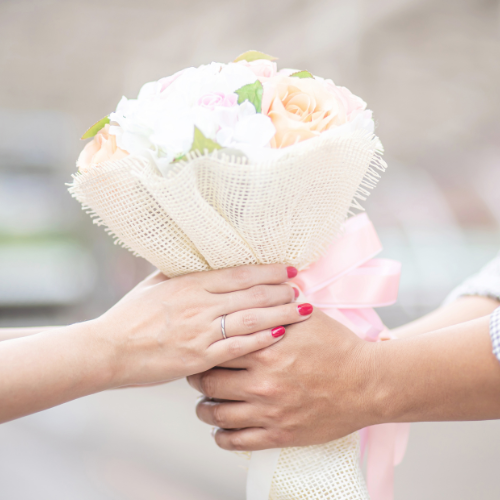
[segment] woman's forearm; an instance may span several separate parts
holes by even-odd
[[[489,334],[489,316],[475,320],[406,339],[384,342],[374,345],[373,367],[375,383],[372,388],[376,410],[380,416],[380,422],[405,422],[500,419],[500,363],[493,354],[491,340]]]
[[[414,321],[392,330],[392,333],[399,338],[406,338],[433,331],[450,326],[455,325],[488,315],[495,309],[500,306],[500,302],[492,298],[481,296],[464,296],[451,303],[441,307],[430,313]]]
[[[40,333],[40,332],[51,329],[59,328],[61,327],[57,327],[46,326],[44,327],[34,327],[12,328],[0,328],[0,342],[5,340],[9,340],[28,336]]]
[[[0,343],[0,423],[4,422],[60,404],[87,395],[107,389],[112,375],[109,371],[109,353],[94,333],[94,322],[87,322],[68,326],[46,330],[38,334],[6,341]]]

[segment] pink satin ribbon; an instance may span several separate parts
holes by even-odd
[[[366,341],[379,341],[381,337],[390,338],[388,331],[373,308],[393,304],[397,298],[401,266],[399,262],[386,259],[373,259],[382,249],[381,243],[369,218],[364,213],[348,219],[344,225],[342,236],[333,243],[322,258],[300,273],[293,281],[300,289],[303,295],[310,303],[349,328]],[[391,423],[368,427],[361,430],[361,460],[368,447],[367,472],[367,487],[372,500],[392,500],[394,495],[393,486],[394,466],[400,463],[405,453],[409,435],[409,424],[398,424]]]

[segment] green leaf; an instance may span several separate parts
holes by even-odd
[[[180,161],[186,161],[187,159],[187,155],[181,155],[183,156],[179,156],[173,159],[172,163],[176,163]]]
[[[251,50],[246,52],[245,52],[238,56],[234,61],[235,62],[242,61],[240,60],[245,60],[249,62],[253,62],[252,61],[264,59],[273,61],[278,59],[278,58],[255,50]]]
[[[85,132],[81,138],[81,140],[84,140],[95,136],[101,129],[105,127],[106,124],[110,123],[110,121],[109,116],[106,116],[100,120],[93,125]]]
[[[222,147],[214,141],[204,136],[200,129],[195,126],[194,129],[194,137],[192,146],[190,152],[198,151],[203,154],[206,149],[209,153],[215,150],[221,149]]]
[[[247,100],[254,105],[257,113],[261,113],[261,108],[263,92],[263,88],[262,84],[258,79],[254,83],[246,85],[235,91],[238,96],[238,104],[242,104],[246,100]]]
[[[209,153],[223,148],[220,145],[214,141],[204,136],[204,135],[199,128],[195,126],[194,129],[194,136],[192,146],[190,152],[198,151],[203,154],[206,150]],[[187,155],[182,155],[174,159],[172,163],[176,163],[180,161],[187,161]]]
[[[314,76],[309,72],[305,70],[303,70],[294,73],[290,75],[290,77],[305,78],[313,78],[314,80]]]

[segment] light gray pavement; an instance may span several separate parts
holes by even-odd
[[[216,448],[210,434],[210,428],[197,420],[193,410],[197,395],[184,380],[160,387],[117,390],[88,397],[39,414],[0,426],[0,499],[5,500],[243,500],[246,459]],[[500,421],[471,423],[429,423],[413,425],[407,455],[404,461],[396,470],[396,500],[493,500],[499,498],[498,469],[500,462]]]

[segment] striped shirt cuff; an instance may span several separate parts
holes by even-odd
[[[490,315],[490,321],[489,325],[490,329],[490,335],[492,343],[493,349],[493,353],[500,362],[500,306]]]

